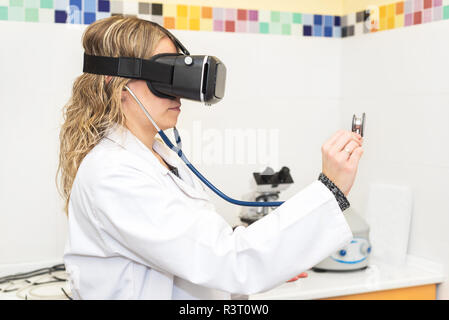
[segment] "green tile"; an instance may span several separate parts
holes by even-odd
[[[290,12],[281,12],[280,15],[280,22],[284,24],[290,24],[292,21],[292,13]]]
[[[282,32],[282,28],[280,23],[271,23],[270,26],[270,34],[281,34]]]
[[[27,8],[39,8],[40,4],[40,0],[24,0],[24,6]]]
[[[269,23],[265,22],[261,22],[260,24],[259,22],[259,27],[260,29],[259,28],[260,33],[267,34],[269,33]]]
[[[53,7],[53,0],[40,0],[40,8],[47,8],[52,9]]]
[[[300,13],[293,13],[293,23],[300,24],[302,23],[302,14]]]
[[[444,6],[443,20],[444,19],[449,19],[449,6]]]
[[[285,35],[290,35],[291,33],[291,25],[289,24],[282,24],[282,34]]]
[[[8,7],[2,7],[4,6],[0,7],[0,20],[8,20]]]
[[[272,11],[271,14],[271,22],[280,22],[280,12],[278,11]]]
[[[30,22],[38,22],[38,8],[26,8],[25,11],[25,21]]]
[[[23,7],[23,0],[10,0],[10,7]]]
[[[24,8],[18,7],[9,7],[8,14],[8,20],[11,21],[24,21]]]

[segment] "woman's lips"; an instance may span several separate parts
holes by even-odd
[[[180,112],[180,110],[181,112],[180,107],[176,107],[174,108],[169,108],[169,110],[176,111],[176,112]]]

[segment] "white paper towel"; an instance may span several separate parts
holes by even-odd
[[[406,259],[412,211],[412,192],[411,187],[381,184],[371,184],[370,186],[366,214],[366,219],[370,228],[370,239],[372,246],[372,258],[386,262],[395,265],[400,265],[404,264]]]

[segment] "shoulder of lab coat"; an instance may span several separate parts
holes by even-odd
[[[234,231],[203,195],[175,180],[162,179],[169,172],[138,139],[127,134],[121,144],[117,143],[118,139],[112,135],[86,159],[86,168],[79,184],[91,185],[92,207],[106,250],[128,258],[155,269],[167,272],[196,284],[233,293],[251,294],[267,290],[310,268],[352,240],[352,234],[332,193],[319,180],[312,183],[270,214],[247,227],[238,227]]]

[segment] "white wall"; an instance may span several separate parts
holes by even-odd
[[[82,61],[81,34],[85,27],[65,25],[37,23],[1,22],[0,27],[0,68],[3,76],[0,81],[0,136],[2,140],[0,163],[0,264],[57,259],[62,257],[65,238],[65,218],[54,180],[57,165],[58,135],[62,107],[69,97],[73,80],[81,73]],[[207,53],[216,55],[226,63],[228,70],[226,99],[210,109],[196,103],[184,102],[178,127],[182,130],[186,150],[198,150],[198,146],[206,148],[212,144],[207,139],[207,134],[193,144],[194,128],[201,126],[203,133],[215,129],[224,136],[225,130],[250,128],[277,131],[279,138],[270,146],[279,153],[278,164],[290,167],[296,184],[283,194],[287,198],[317,178],[321,168],[320,145],[340,126],[341,39],[308,39],[286,36],[238,34],[223,34],[212,32],[180,32],[175,32],[192,53]],[[253,171],[261,169],[262,164],[228,164],[206,163],[196,156],[197,167],[228,195],[238,198],[249,191]],[[238,208],[213,196],[217,209],[232,225],[237,222]]]
[[[361,163],[356,188],[351,195],[351,204],[362,213],[365,207],[370,183],[377,182],[389,184],[411,186],[414,200],[408,253],[427,258],[445,265],[447,274],[449,270],[449,190],[448,186],[449,176],[449,63],[447,59],[449,55],[449,20],[434,23],[345,39],[343,43],[343,65],[342,118],[347,119],[354,112],[367,114],[367,129],[365,141],[365,154]],[[438,299],[449,299],[449,284],[445,283],[438,288]]]

